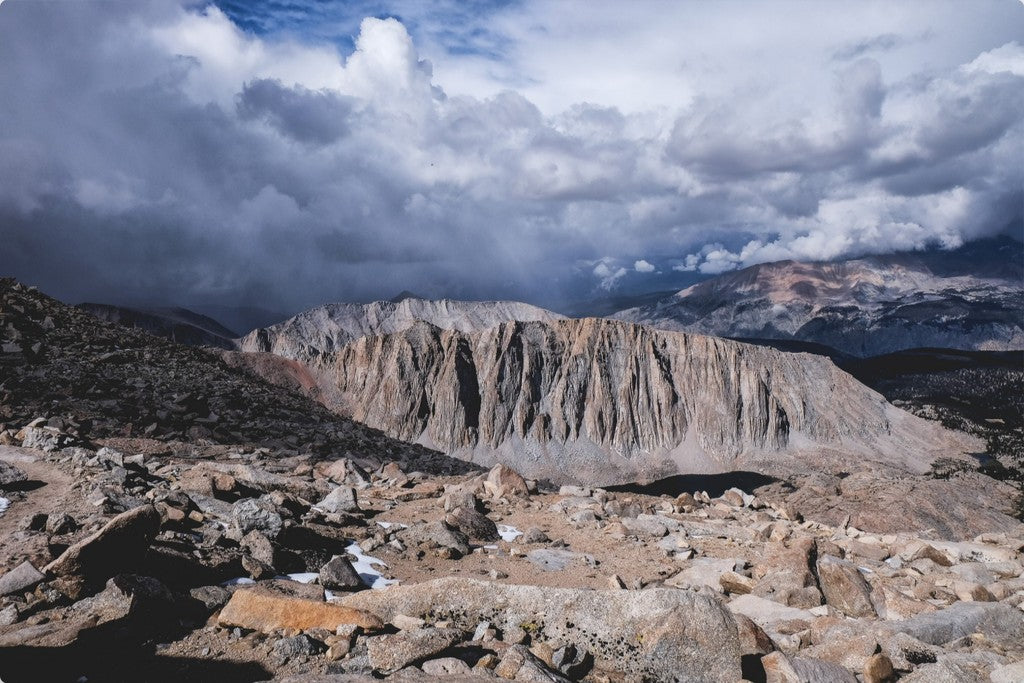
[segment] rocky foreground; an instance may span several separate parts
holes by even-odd
[[[604,490],[528,480],[503,465],[487,471],[341,418],[303,394],[278,388],[208,352],[184,347],[97,320],[9,280],[0,280],[0,678],[4,681],[344,681],[393,680],[656,681],[1020,681],[1024,664],[1024,525],[1010,516],[1014,488],[960,467],[938,477],[892,468],[846,471],[822,467],[786,474],[731,473]],[[820,449],[818,463],[849,462]]]
[[[555,490],[499,465],[488,473],[442,476],[404,471],[393,463],[369,472],[350,459],[316,462],[307,454],[278,459],[259,451],[230,453],[201,461],[107,448],[59,447],[59,439],[38,440],[42,422],[19,431],[31,448],[0,448],[0,486],[9,505],[0,520],[0,676],[5,680],[232,680],[359,681],[385,677],[398,680],[655,681],[1020,681],[1024,667],[1024,527],[959,541],[940,541],[934,533],[875,533],[844,522],[834,525],[804,520],[793,498],[777,497],[771,485],[750,494],[733,487],[714,497],[702,492],[655,496],[567,486]]]

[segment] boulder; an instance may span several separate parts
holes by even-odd
[[[720,681],[733,683],[741,677],[741,649],[735,621],[717,599],[705,594],[658,588],[641,591],[591,590],[500,584],[453,577],[416,584],[390,587],[385,591],[367,591],[342,598],[341,604],[373,613],[386,622],[399,614],[447,620],[456,628],[472,632],[480,622],[489,621],[502,632],[528,631],[535,641],[571,643],[592,653],[596,666],[629,675],[659,680]]]
[[[857,683],[856,677],[844,668],[834,663],[803,657],[790,657],[780,652],[774,652],[763,657],[761,661],[764,667],[767,683]]]
[[[918,640],[928,644],[939,645],[976,633],[980,633],[993,642],[1002,642],[1018,644],[1024,640],[1024,612],[1002,603],[988,602],[957,602],[951,606],[935,612],[924,613],[902,622],[890,622],[889,627],[895,631],[907,634]]]
[[[876,613],[871,601],[871,588],[853,563],[828,555],[819,558],[817,564],[819,582],[827,603],[850,617],[875,617]]]
[[[240,536],[244,536],[253,530],[258,531],[270,539],[276,538],[283,526],[283,520],[273,503],[262,496],[261,498],[248,498],[240,500],[233,504],[231,514],[234,527]]]
[[[497,527],[495,523],[485,515],[470,507],[458,507],[448,513],[445,517],[445,521],[448,525],[457,529],[470,538],[485,541],[494,541],[499,539]]]
[[[501,678],[519,681],[526,681],[540,683],[568,683],[569,680],[548,668],[543,661],[522,645],[516,644],[507,649],[495,669],[495,674]]]
[[[129,571],[140,563],[159,530],[161,516],[152,505],[145,505],[127,511],[116,516],[97,532],[67,548],[60,556],[45,567],[43,572],[50,576],[73,577],[79,580],[80,588],[86,590],[102,586],[107,579],[117,574]],[[81,593],[76,589],[71,598],[76,599]]]
[[[791,607],[751,594],[737,596],[727,605],[730,611],[736,614],[741,614],[747,617],[761,627],[770,630],[774,624],[785,621],[794,621],[798,620],[810,622],[815,618],[813,614],[807,610]]]
[[[281,629],[309,630],[321,628],[334,632],[340,625],[353,624],[368,630],[377,630],[383,626],[381,620],[366,611],[336,604],[296,597],[259,587],[246,588],[236,591],[221,611],[217,619],[219,626],[238,627],[269,633]]]
[[[438,548],[449,549],[460,556],[468,554],[470,550],[468,539],[461,531],[451,528],[442,520],[429,523],[414,525],[402,532],[402,537],[408,545],[425,545]]]
[[[869,657],[865,663],[862,671],[862,675],[864,683],[887,683],[895,679],[895,674],[892,662],[884,653],[877,653]]]
[[[355,511],[359,509],[356,490],[355,488],[347,486],[338,486],[332,490],[329,494],[317,503],[314,507],[327,513],[338,513]]]
[[[567,568],[577,559],[593,566],[595,562],[592,556],[561,549],[553,548],[551,549],[540,549],[532,550],[527,553],[526,558],[529,562],[543,571],[561,571]]]
[[[44,580],[45,575],[37,570],[29,561],[24,561],[13,569],[4,574],[0,579],[0,596],[19,593],[32,588],[37,584]]]
[[[0,489],[11,488],[23,483],[27,480],[27,476],[25,472],[19,468],[0,459]]]
[[[462,632],[452,629],[425,628],[416,630],[402,631],[398,633],[370,638],[367,642],[367,651],[371,665],[375,670],[386,673],[395,671],[415,662],[432,657],[445,650],[461,640]]]
[[[342,556],[336,556],[320,568],[319,575],[319,582],[321,586],[333,591],[352,591],[364,589],[366,586],[355,569],[347,558]]]
[[[702,558],[693,559],[690,565],[664,582],[666,585],[678,588],[695,588],[706,587],[717,592],[723,592],[723,588],[720,582],[720,577],[727,572],[732,572],[736,567],[736,560],[732,559]]]
[[[485,481],[485,488],[496,497],[506,496],[525,497],[529,496],[529,488],[524,478],[512,468],[502,464],[496,464],[489,472]]]
[[[275,643],[272,648],[275,655],[283,659],[290,659],[296,657],[309,657],[324,652],[326,648],[323,643],[304,634],[283,638]]]

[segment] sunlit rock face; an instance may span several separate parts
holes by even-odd
[[[483,464],[503,461],[531,475],[566,481],[602,483],[649,478],[670,473],[726,471],[761,462],[775,464],[820,456],[808,454],[824,446],[851,457],[873,459],[921,470],[932,449],[949,437],[939,429],[893,408],[882,398],[821,357],[786,353],[716,338],[655,330],[641,325],[598,319],[514,320],[486,326],[490,318],[509,314],[511,304],[468,304],[469,311],[460,311],[454,302],[419,302],[423,310],[446,312],[429,322],[390,319],[367,326],[335,315],[324,325],[329,309],[317,309],[267,331],[256,331],[243,341],[243,348],[274,352],[306,364],[318,382],[321,400],[337,411],[403,440],[417,442]]]

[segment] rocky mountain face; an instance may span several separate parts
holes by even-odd
[[[102,320],[140,329],[151,334],[190,346],[201,346],[232,349],[236,346],[234,340],[238,335],[211,318],[183,308],[172,308],[140,309],[93,303],[82,303],[76,307]]]
[[[951,252],[909,253],[831,263],[804,263],[789,261],[757,265],[699,283],[658,302],[620,311],[612,318],[651,325],[659,328],[728,337],[795,339],[820,343],[857,356],[870,356],[909,348],[926,347],[984,350],[1024,349],[1024,244],[1007,238],[975,243]]]
[[[48,416],[37,436],[48,440],[47,426],[64,432],[67,445],[80,445],[111,438],[141,440],[157,450],[188,452],[196,441],[225,448],[267,448],[277,452],[305,451],[322,457],[345,455],[419,462],[419,468],[468,466],[440,454],[388,438],[381,433],[333,413],[305,395],[271,385],[246,368],[231,367],[214,351],[183,346],[138,330],[103,321],[82,310],[65,305],[11,279],[0,279],[0,443],[12,438],[8,428],[20,429],[41,415]]]
[[[895,408],[822,357],[790,354],[715,338],[659,331],[633,324],[596,319],[543,322],[506,322],[474,333],[441,328],[420,321],[397,333],[362,337],[340,348],[305,350],[299,358],[317,379],[322,399],[335,410],[402,440],[416,442],[483,464],[505,461],[529,475],[560,481],[603,483],[648,479],[672,473],[728,471],[756,462],[769,467],[790,466],[818,447],[803,466],[822,466],[822,453],[834,446],[837,458],[873,459],[906,469],[923,470],[937,449],[963,450],[967,442]]]
[[[928,434],[821,358],[800,371],[802,356],[602,320],[507,323],[472,333],[417,324],[394,334],[362,338],[320,358],[322,362],[381,343],[380,370],[363,364],[371,385],[390,391],[378,374],[386,368],[401,391],[416,369],[437,381],[458,380],[447,391],[420,383],[430,411],[473,415],[470,380],[508,393],[508,425],[544,425],[542,388],[574,417],[545,429],[601,432],[610,444],[629,434],[672,427],[681,435],[706,419],[712,443],[794,448],[802,432],[831,440],[800,473],[696,475],[631,490],[536,482],[501,464],[488,470],[400,441],[332,413],[299,392],[266,384],[251,371],[265,361],[279,370],[278,381],[302,389],[318,378],[306,366],[267,353],[246,354],[191,348],[97,319],[8,280],[0,280],[0,677],[5,681],[410,681],[864,681],[1019,681],[1024,670],[1024,525],[1008,515],[1013,488],[967,468],[938,477],[909,472]],[[803,404],[809,379],[830,402]],[[600,408],[613,393],[623,401],[613,414]],[[626,410],[634,402],[654,411],[645,417]],[[900,467],[873,467],[874,460],[899,460]],[[901,440],[912,426],[923,442]],[[869,449],[851,460],[847,445]]]
[[[488,328],[506,321],[551,321],[563,318],[558,314],[519,302],[482,302],[423,299],[404,293],[392,301],[380,301],[367,304],[330,304],[309,310],[279,324],[254,330],[239,340],[238,349],[248,352],[269,352],[294,360],[305,361],[340,348],[359,338],[401,332],[423,321],[440,328],[469,332]]]

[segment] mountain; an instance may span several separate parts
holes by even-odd
[[[492,302],[474,301],[432,300],[419,299],[406,291],[391,301],[379,301],[367,304],[340,303],[321,306],[302,313],[276,325],[254,330],[238,341],[240,350],[251,352],[270,352],[286,358],[302,361],[336,350],[361,337],[395,333],[405,330],[422,321],[440,328],[469,332],[488,328],[507,321],[550,321],[562,319],[558,314],[523,303],[503,301]]]
[[[190,346],[205,346],[232,349],[235,345],[232,340],[239,336],[213,319],[184,308],[134,308],[95,303],[82,303],[76,307],[103,320],[139,329],[156,336],[161,337]]]
[[[853,355],[870,356],[921,346],[974,350],[1007,350],[1024,348],[1024,245],[1008,237],[974,242],[957,250],[899,254],[835,262],[784,261],[757,265],[702,282],[654,303],[623,310],[611,316],[615,319],[641,323],[668,330],[686,331],[735,338],[794,339],[824,344]]]
[[[659,331],[633,324],[599,319],[568,320],[514,303],[466,304],[417,300],[414,309],[376,318],[383,304],[319,308],[268,331],[258,331],[243,341],[242,347],[270,351],[304,364],[317,381],[320,399],[335,410],[396,437],[485,465],[503,461],[530,476],[589,483],[613,483],[683,472],[720,472],[754,464],[817,466],[828,460],[873,458],[909,470],[925,470],[935,448],[962,448],[955,436],[895,408],[822,357],[791,354],[715,338]],[[502,320],[512,314],[530,314],[540,320]]]
[[[405,461],[426,472],[432,467],[464,472],[465,464],[424,448],[404,443],[333,413],[301,393],[281,390],[253,373],[222,362],[218,351],[188,347],[132,328],[101,320],[78,308],[68,306],[12,279],[0,280],[0,433],[9,427],[16,430],[42,416],[72,432],[79,442],[102,444],[122,440],[166,443],[160,450],[185,452],[214,444],[246,451],[262,446],[280,455],[297,452],[334,457],[350,452],[376,462]]]

